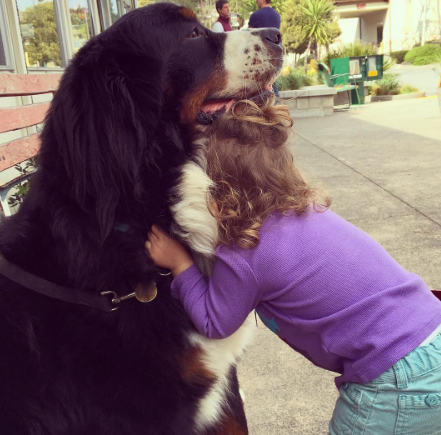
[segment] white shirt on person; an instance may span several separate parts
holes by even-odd
[[[217,22],[215,22],[212,28],[212,31],[215,32],[220,33],[224,32],[224,29],[222,25],[218,20]]]

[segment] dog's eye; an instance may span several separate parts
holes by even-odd
[[[199,35],[199,33],[198,29],[194,29],[192,33],[187,37],[190,38],[197,38]]]

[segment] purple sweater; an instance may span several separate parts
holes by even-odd
[[[217,260],[212,277],[208,284],[196,266],[192,266],[174,279],[172,286],[173,295],[181,301],[197,329],[207,337],[217,339],[229,336],[239,328],[252,310],[256,309],[263,322],[284,341],[318,366],[342,374],[336,380],[337,387],[346,382],[366,383],[374,379],[415,348],[441,323],[441,302],[433,295],[420,277],[407,271],[397,264],[379,244],[362,231],[329,210],[321,213],[310,211],[303,216],[274,214],[267,219],[260,232],[260,243],[256,248],[247,250],[239,247],[219,246],[216,251]]]

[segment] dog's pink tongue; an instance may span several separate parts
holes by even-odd
[[[203,104],[201,108],[201,111],[207,113],[212,113],[217,111],[223,108],[227,111],[229,111],[236,100],[232,99],[221,99],[219,100],[215,100],[209,101]]]

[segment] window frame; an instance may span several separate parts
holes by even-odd
[[[27,67],[28,72],[49,71],[59,71],[65,69],[69,64],[74,55],[72,28],[71,27],[71,20],[68,0],[52,0],[54,5],[54,12],[60,48],[61,67]],[[92,21],[91,26],[93,34],[92,37],[95,36],[101,32],[99,24],[100,22],[96,4],[98,0],[87,0],[90,16]]]
[[[0,0],[0,30],[2,38],[2,49],[4,50],[5,60],[6,65],[0,65],[0,71],[14,71],[14,68],[11,54],[12,52],[8,34],[7,29],[7,24],[6,9],[3,3],[3,0]]]
[[[101,31],[107,30],[112,24],[109,20],[110,15],[109,6],[109,0],[96,0],[98,7],[99,16],[101,25]],[[124,0],[115,0],[116,5],[117,9],[118,19],[125,15],[124,9],[124,3],[130,3],[132,10],[136,9],[138,6],[137,0],[129,0],[125,2]]]

